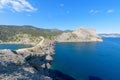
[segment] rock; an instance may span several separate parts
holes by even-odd
[[[45,59],[49,61],[53,61],[53,58],[49,55],[47,55]]]
[[[75,30],[76,31],[64,33],[59,36],[56,40],[56,41],[61,42],[97,42],[95,41],[101,42],[102,41],[101,37],[96,34],[96,30],[94,29],[87,29],[83,28],[79,28]]]
[[[41,66],[42,68],[46,68],[45,64],[42,64]]]
[[[62,34],[56,39],[58,42],[68,42],[70,40],[68,40],[71,35],[72,35],[71,32],[66,32]]]
[[[9,53],[3,53],[5,54],[1,53],[3,54],[0,53],[0,80],[16,80],[20,79],[25,80],[40,80],[40,78],[38,72],[28,64],[25,60],[25,59],[18,55]]]
[[[53,78],[49,77],[49,73],[48,68],[49,70],[51,66],[48,62],[47,64],[45,58],[46,55],[42,56],[32,55],[29,57],[29,56],[25,58],[20,55],[19,55],[16,53],[15,55],[14,51],[8,50],[0,50],[0,80],[53,80],[51,79]]]
[[[6,49],[2,49],[4,50],[0,50],[1,55],[2,54],[6,53],[9,54],[14,54],[12,50]]]
[[[53,80],[53,79],[47,76],[42,75],[40,78],[42,78],[39,80]]]
[[[40,74],[44,75],[49,76],[49,70],[51,66],[49,63],[51,61],[46,60],[46,55],[42,56],[28,56],[30,57],[26,58],[27,62],[37,70]]]
[[[0,44],[1,43],[4,41],[0,40]]]
[[[52,55],[54,51],[53,47],[54,48],[51,41],[50,40],[46,40],[42,39],[38,44],[38,45],[35,46],[30,48],[19,49],[15,51],[7,49],[3,50],[0,50],[0,80],[52,80],[52,78],[48,76],[50,75],[49,70],[51,66],[53,59],[51,55]],[[46,47],[48,46],[48,48],[46,51]]]
[[[48,62],[46,65],[48,70],[49,68],[50,70],[51,66]]]

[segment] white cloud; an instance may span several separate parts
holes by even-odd
[[[113,9],[109,9],[108,11],[107,9],[107,13],[113,13],[115,11]]]
[[[24,0],[0,0],[0,9],[2,10],[3,9],[7,9],[18,12],[26,11],[27,12],[32,12],[36,10],[28,1]]]
[[[92,9],[88,12],[93,15],[99,13],[101,11]]]

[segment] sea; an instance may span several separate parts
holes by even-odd
[[[15,50],[24,48],[28,48],[32,46],[29,45],[17,44],[0,44],[0,50],[5,49]]]
[[[55,72],[53,74],[56,79],[57,80],[120,80],[120,38],[103,38],[103,42],[84,42],[60,43],[56,43],[55,48],[55,53],[53,56],[54,59],[51,69],[51,71]],[[8,49],[15,50],[28,47],[29,46],[24,45],[12,44],[0,44],[0,49]]]
[[[57,75],[54,77],[61,77],[61,79],[58,78],[58,80],[120,80],[120,38],[103,38],[103,42],[87,42],[65,43],[57,43],[55,47],[55,55],[53,55],[54,60],[53,63],[51,70],[53,70],[57,72],[53,74]]]

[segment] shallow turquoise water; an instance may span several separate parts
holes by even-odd
[[[99,42],[75,43],[57,43],[56,46],[55,51],[56,49],[56,54],[54,56],[54,61],[52,67],[52,69],[57,70],[63,73],[73,77],[77,80],[120,80],[120,38],[106,38],[105,37],[104,42]],[[96,77],[98,78],[96,78],[90,79],[91,76]]]
[[[31,46],[28,45],[16,44],[0,44],[0,49],[8,49],[15,50],[23,48],[27,48]]]

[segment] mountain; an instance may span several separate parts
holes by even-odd
[[[94,29],[87,29],[83,28],[79,28],[74,31],[72,32],[65,32],[57,38],[57,41],[60,42],[87,42],[96,41],[100,41],[101,43],[102,40],[100,36],[96,34],[96,30]]]
[[[120,34],[116,33],[112,33],[110,34],[99,34],[100,36],[106,38],[104,37],[108,38],[106,37],[111,38],[120,38]]]
[[[33,36],[34,38],[34,39],[40,36],[42,36],[48,39],[53,39],[58,35],[60,35],[63,31],[56,29],[47,29],[37,28],[32,26],[26,25],[22,26],[8,25],[0,25],[0,43],[2,41],[6,41],[4,42],[9,41],[7,42],[11,41],[15,41],[18,40],[19,37],[21,37],[25,38],[27,35],[27,39],[30,35],[32,39]]]
[[[70,30],[66,30],[64,31],[56,29],[49,29],[37,28],[33,26],[26,25],[22,26],[8,25],[0,25],[0,42],[13,42],[25,44],[31,44],[35,45],[35,44],[39,43],[40,39],[40,36],[42,36],[46,39],[53,40],[55,40],[59,42],[82,42],[97,41],[102,41],[101,37],[96,34],[96,30],[95,29],[91,29],[79,28],[74,31]]]

